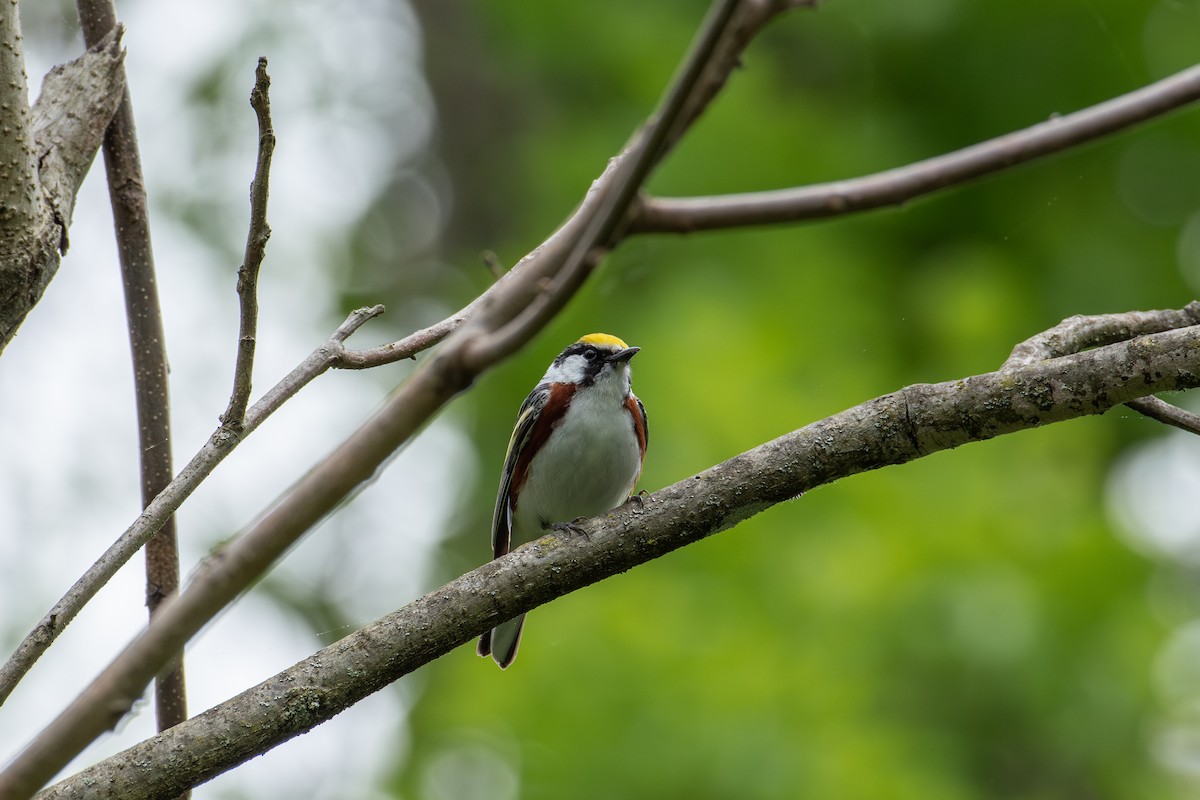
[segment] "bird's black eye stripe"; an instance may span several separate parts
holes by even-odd
[[[590,370],[606,363],[604,356],[604,351],[590,344],[575,343],[564,350],[555,361],[556,364],[561,364],[569,358],[573,356],[581,356],[584,360]]]

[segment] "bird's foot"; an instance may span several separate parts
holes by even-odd
[[[579,524],[586,520],[586,517],[579,517],[570,522],[554,523],[547,527],[552,530],[572,536],[573,535],[581,535],[586,539],[590,539],[589,533]]]
[[[643,489],[636,494],[630,496],[625,504],[634,503],[640,508],[644,507],[644,498],[650,494],[647,490]]]

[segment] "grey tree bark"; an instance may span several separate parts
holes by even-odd
[[[68,231],[76,195],[98,149],[123,92],[123,52],[119,45],[120,30],[115,31],[77,59],[57,67],[46,76],[36,105],[29,107],[19,21],[15,0],[9,0],[4,14],[0,14],[0,352],[6,347],[55,275],[68,246]]]

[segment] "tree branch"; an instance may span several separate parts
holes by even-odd
[[[721,24],[724,34],[708,43],[701,42],[693,52],[697,53],[702,49],[708,50],[703,59],[692,59],[683,71],[696,71],[693,75],[676,82],[677,87],[687,87],[686,94],[676,99],[682,104],[678,112],[671,114],[675,122],[662,133],[661,141],[653,153],[654,162],[661,161],[722,90],[735,69],[739,67],[744,50],[769,22],[782,13],[793,8],[815,8],[822,0],[747,0],[731,10],[733,18]]]
[[[1136,337],[1200,324],[1200,301],[1193,301],[1180,310],[1161,310],[1142,312],[1131,312],[1089,316],[1077,315],[1068,318],[1053,327],[1035,335],[1016,345],[1004,363],[1002,369],[1028,365],[1036,362],[1072,354],[1088,348],[1129,340]]]
[[[582,215],[579,238],[570,242],[561,266],[531,300],[513,291],[508,312],[492,307],[495,319],[480,319],[480,334],[466,344],[462,365],[475,374],[514,352],[556,315],[580,287],[605,253],[618,243],[637,192],[673,144],[708,105],[737,62],[737,56],[774,13],[774,4],[730,1],[715,3],[682,65],[653,115],[638,131],[593,187],[587,215]]]
[[[167,356],[150,233],[148,210],[130,93],[126,82],[121,99],[104,137],[103,149],[124,291],[134,378],[139,441],[142,506],[148,505],[170,482],[173,474]],[[146,603],[152,618],[165,598],[178,591],[180,576],[175,520],[170,516],[146,547]],[[172,659],[173,666],[156,677],[156,715],[160,731],[188,718],[181,650]],[[85,43],[91,48],[118,29],[113,0],[77,0],[77,9]]]
[[[352,634],[255,687],[165,733],[142,742],[47,789],[38,798],[73,797],[86,788],[96,797],[134,799],[170,797],[312,728],[402,676],[468,642],[500,621],[724,530],[768,508],[817,487],[857,473],[903,463],[964,444],[1106,411],[1115,405],[1149,393],[1200,387],[1200,326],[1153,334],[1071,355],[939,384],[918,384],[875,399],[800,429],[581,525],[586,536],[550,534],[478,568]],[[212,744],[202,748],[188,746],[197,740]]]
[[[903,203],[1089,142],[1166,114],[1200,99],[1200,64],[1109,101],[959,150],[906,166],[850,180],[780,190],[707,197],[681,198],[642,197],[630,226],[632,233],[685,233],[734,227],[803,221],[845,215]]]
[[[521,276],[526,288],[524,296],[514,298],[514,305],[525,311],[527,320],[514,328],[518,331],[526,329],[533,319],[556,311],[585,278],[603,251],[595,248],[571,256],[571,248],[590,219],[612,215],[599,210],[611,184],[641,185],[645,176],[638,178],[636,173],[654,168],[715,98],[736,66],[744,49],[772,18],[793,7],[816,7],[818,0],[750,0],[740,3],[715,4],[690,53],[660,106],[660,110],[647,125],[667,117],[668,125],[656,124],[656,141],[645,147],[646,128],[639,131],[593,184],[579,207],[555,233],[506,273],[488,291],[460,311],[437,324],[392,343],[368,349],[347,352],[338,367],[352,369],[368,368],[404,359],[439,342],[459,329],[476,312],[495,303],[494,298],[507,290],[506,283]],[[609,218],[607,235],[596,238],[610,248],[629,232],[626,228],[633,198],[613,198],[613,205],[623,208],[620,218]],[[645,148],[646,163],[618,178],[616,168]],[[539,276],[527,276],[530,263],[542,265]],[[513,336],[506,345],[494,339],[491,346],[495,351],[512,346]],[[569,269],[547,269],[568,260],[573,264]],[[559,275],[556,283],[546,286],[550,273]]]
[[[1125,405],[1151,419],[1172,426],[1189,433],[1200,435],[1200,415],[1185,410],[1164,401],[1156,397],[1150,396],[1127,402]]]
[[[67,228],[72,220],[75,195],[92,163],[105,131],[119,104],[124,83],[124,51],[119,47],[123,30],[118,26],[98,41],[82,56],[68,64],[52,68],[43,79],[42,89],[32,111],[33,131],[39,178],[46,198],[57,217],[56,221],[61,228],[59,251],[65,255]]]
[[[1003,368],[1025,365],[1078,352],[1086,348],[1128,340],[1141,335],[1200,324],[1200,301],[1194,301],[1179,311],[1134,312],[1089,316],[1076,315],[1065,320],[1058,325],[1018,344],[1004,363]],[[1128,407],[1154,420],[1200,435],[1200,416],[1174,406],[1156,397],[1148,396],[1125,403]]]
[[[242,267],[238,271],[237,291],[241,301],[239,337],[235,368],[234,386],[229,404],[221,419],[228,426],[238,427],[243,424],[251,390],[258,312],[257,285],[266,245],[271,233],[266,219],[271,161],[276,140],[271,118],[269,94],[270,78],[266,71],[267,59],[260,56],[256,72],[256,82],[250,98],[250,103],[256,113],[259,135],[258,153],[254,178],[251,185],[251,205],[250,224]]]
[[[173,480],[144,510],[134,522],[83,575],[24,638],[11,656],[0,668],[0,706],[37,660],[94,596],[147,542],[229,453],[280,407],[310,382],[338,363],[344,350],[344,341],[368,320],[383,313],[383,306],[354,310],[324,344],[314,351],[249,409],[242,429],[235,432],[222,425]]]
[[[67,231],[73,210],[74,199],[119,102],[124,83],[118,30],[75,60],[51,70],[44,78],[42,91],[31,112],[28,106],[24,65],[16,5],[12,3],[0,19],[0,162],[9,166],[0,172],[0,352],[11,340],[56,273],[67,247]]]

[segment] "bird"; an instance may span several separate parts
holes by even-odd
[[[492,522],[491,539],[494,559],[550,530],[576,530],[571,521],[603,513],[627,501],[640,477],[648,441],[648,422],[644,405],[631,390],[630,360],[641,350],[610,334],[595,333],[584,336],[561,351],[521,406],[506,454]],[[491,656],[501,669],[507,669],[516,657],[525,619],[524,613],[491,629],[480,637],[476,651],[480,657]]]

